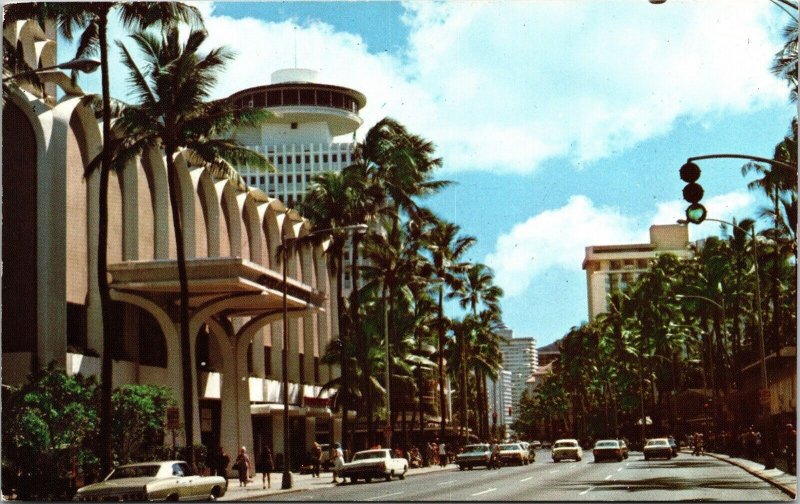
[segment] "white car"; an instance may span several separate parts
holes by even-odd
[[[171,461],[148,462],[124,465],[113,470],[103,481],[79,488],[72,501],[169,501],[214,500],[225,495],[228,483],[226,478],[219,476],[202,476],[193,474],[187,462],[175,460]]]
[[[535,452],[530,442],[522,441],[518,444],[520,444],[527,455],[527,463],[531,463],[535,462]]]
[[[350,462],[344,464],[341,474],[343,478],[349,477],[352,483],[360,478],[368,482],[375,478],[383,477],[386,481],[390,481],[393,475],[403,480],[408,469],[408,461],[404,458],[396,458],[392,457],[391,449],[373,449],[357,452]]]
[[[491,450],[489,445],[484,443],[474,444],[465,446],[462,452],[456,455],[455,463],[459,466],[460,470],[471,469],[476,466],[485,466],[489,469],[491,469]]]
[[[512,464],[521,465],[529,463],[527,451],[518,443],[499,444],[499,458],[503,465],[508,465]]]
[[[560,439],[553,444],[552,451],[552,457],[554,462],[558,462],[565,459],[570,459],[578,461],[581,461],[583,453],[581,447],[576,439]]]

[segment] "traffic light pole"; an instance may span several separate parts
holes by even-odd
[[[687,158],[687,162],[693,162],[699,160],[709,159],[728,158],[744,159],[749,160],[766,163],[787,168],[795,171],[797,167],[784,162],[756,156],[737,154],[711,154],[709,155],[698,156]]]

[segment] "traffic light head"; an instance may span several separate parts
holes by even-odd
[[[683,190],[683,196],[686,201],[690,203],[686,210],[686,215],[687,221],[696,224],[700,224],[706,217],[707,212],[703,205],[699,203],[704,195],[704,191],[701,185],[695,182],[700,178],[701,171],[698,165],[693,162],[689,161],[680,168],[679,174],[681,179],[687,183]]]

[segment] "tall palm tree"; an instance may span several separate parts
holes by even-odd
[[[110,471],[112,462],[111,445],[111,385],[114,332],[114,320],[111,314],[111,301],[107,273],[108,209],[108,185],[112,163],[111,130],[111,103],[109,77],[108,45],[108,26],[110,14],[115,10],[123,27],[127,29],[143,29],[153,26],[169,27],[183,22],[202,27],[202,19],[198,9],[179,2],[110,2],[78,3],[34,2],[35,3],[10,5],[6,11],[6,17],[49,19],[54,20],[63,36],[68,40],[72,40],[77,31],[82,30],[75,58],[82,58],[99,54],[101,67],[103,148],[100,159],[99,207],[98,214],[98,250],[97,265],[98,287],[102,317],[103,349],[101,364],[101,402],[100,429],[101,465],[104,473]],[[73,71],[73,79],[77,78],[77,71]]]
[[[471,246],[475,243],[476,239],[471,236],[457,236],[461,228],[455,224],[439,220],[434,224],[425,237],[424,247],[428,250],[431,256],[431,274],[439,281],[438,298],[438,329],[439,333],[438,344],[439,394],[441,415],[440,426],[440,437],[444,439],[446,426],[445,420],[444,361],[443,363],[446,326],[443,307],[444,301],[444,290],[446,286],[452,288],[458,285],[457,275],[466,269],[467,264],[460,261],[462,257]]]
[[[223,139],[230,129],[240,126],[255,126],[270,116],[264,109],[237,109],[226,101],[207,101],[219,74],[233,54],[225,48],[212,49],[204,56],[198,55],[198,49],[206,39],[206,32],[192,28],[185,43],[181,42],[177,27],[169,27],[158,34],[138,32],[131,36],[145,61],[144,72],[140,69],[124,44],[118,42],[123,54],[123,61],[129,72],[129,80],[138,103],[124,109],[118,123],[125,136],[120,140],[117,161],[123,163],[149,148],[163,149],[167,165],[169,194],[176,245],[180,290],[180,336],[183,378],[183,412],[187,445],[193,442],[193,399],[189,325],[189,297],[182,215],[178,192],[178,175],[174,157],[182,147],[192,154],[193,162],[207,166],[216,175],[240,180],[233,166],[250,166],[268,170],[270,166],[265,156],[244,147],[234,140]]]

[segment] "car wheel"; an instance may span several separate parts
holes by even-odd
[[[560,460],[556,458],[554,458],[553,461],[554,463],[558,463]]]
[[[179,500],[179,496],[176,494],[171,494],[173,495],[169,495],[165,500],[169,502],[178,502]]]
[[[579,462],[583,459],[581,457],[577,457],[576,460],[578,462]]]
[[[391,480],[392,476],[392,475],[390,472],[389,474],[385,474],[385,481],[387,481],[387,482]]]
[[[460,472],[461,470],[462,472],[465,468],[465,466],[463,465],[459,465]]]
[[[649,460],[649,456],[645,455],[644,458],[645,461],[648,461]]]
[[[407,471],[407,470],[405,471],[399,475],[399,479],[402,480],[406,479],[405,478],[405,475]]]
[[[372,479],[371,477],[366,477],[365,480],[366,483],[371,483]]]
[[[618,456],[617,459],[618,462],[622,462],[623,458],[622,456]]]

